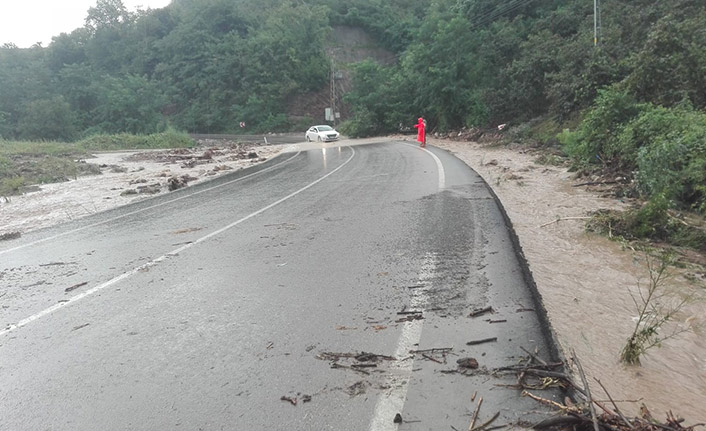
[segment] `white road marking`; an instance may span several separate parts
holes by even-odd
[[[288,162],[298,156],[301,152],[297,152],[292,157],[274,165],[256,172],[238,178],[212,187],[207,188],[172,199],[118,216],[107,220],[90,224],[68,231],[34,241],[4,250],[0,250],[0,255],[61,237],[70,234],[81,231],[86,229],[115,221],[122,218],[175,202],[209,191],[237,182],[268,171]]]
[[[397,360],[390,371],[387,384],[392,389],[379,396],[368,431],[394,431],[398,429],[398,424],[394,423],[394,419],[397,413],[402,413],[407,394],[414,361],[413,355],[409,353],[420,342],[424,320],[415,320],[404,323],[394,356]],[[428,253],[424,258],[418,278],[420,284],[426,287],[414,289],[410,302],[410,310],[424,311],[428,301],[428,287],[436,272],[436,258],[434,254]]]
[[[314,186],[335,173],[346,165],[354,158],[356,153],[354,149],[351,147],[352,153],[351,155],[345,162],[335,169],[311,183],[265,207],[194,241],[178,248],[101,284],[74,296],[64,302],[58,303],[52,306],[11,325],[0,331],[0,336],[3,336],[32,322],[40,318],[50,314],[66,306],[96,293],[106,288],[130,277],[145,269],[149,268],[194,246],[210,239],[278,205]]]
[[[445,172],[444,167],[440,159],[432,152],[425,148],[420,147],[417,145],[407,143],[403,144],[416,148],[418,148],[430,155],[434,160],[437,166],[438,172],[438,186],[440,190],[445,189]]]

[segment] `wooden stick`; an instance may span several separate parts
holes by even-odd
[[[469,315],[469,317],[476,317],[489,312],[493,312],[493,310],[492,306],[489,306],[481,309],[473,310]]]
[[[572,349],[572,358],[577,367],[580,376],[584,386],[584,389],[588,398],[589,407],[593,423],[594,431],[600,431],[596,414],[595,408],[588,384],[582,367],[574,351]]]
[[[441,364],[443,364],[444,363],[436,359],[425,354],[422,354],[423,357],[434,362]]]
[[[593,218],[591,217],[585,216],[583,217],[560,217],[552,221],[546,223],[539,226],[540,228],[543,227],[565,220],[585,220]]]
[[[482,430],[493,422],[499,417],[500,413],[501,412],[497,412],[491,419],[482,424],[477,427],[474,428],[470,431]]]
[[[546,366],[547,364],[548,363],[534,354],[525,349],[524,347],[520,346],[521,350],[522,350],[526,353],[533,359],[540,363],[542,365]]]
[[[552,406],[559,409],[563,411],[566,410],[566,406],[563,405],[554,401],[537,396],[525,390],[520,394],[523,396],[527,396],[541,403]]]
[[[489,342],[493,342],[497,341],[497,337],[491,337],[493,338],[488,338],[477,340],[470,341],[465,344],[467,345],[476,345],[485,343]]]
[[[424,353],[445,352],[449,352],[453,350],[452,346],[448,348],[443,347],[445,348],[435,348],[419,350],[410,350],[409,353],[412,354]]]
[[[615,402],[610,395],[607,390],[602,384],[600,380],[594,377],[594,378],[604,391],[608,397],[615,409],[615,411],[628,426],[630,429],[634,429],[634,427],[629,421],[622,413]]]
[[[481,406],[483,401],[483,397],[480,397],[475,411],[473,415],[471,425],[470,423],[469,431],[473,431],[478,415]]]

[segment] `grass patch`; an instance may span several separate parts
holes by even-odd
[[[106,135],[94,135],[77,142],[75,145],[79,148],[85,151],[112,151],[127,150],[150,149],[160,149],[183,148],[191,147],[195,145],[194,140],[187,134],[174,131],[167,131],[162,133],[147,135],[134,135],[128,134]]]
[[[182,148],[194,146],[194,141],[187,134],[171,131],[162,133],[147,135],[131,135],[127,134],[109,135],[95,135],[74,143],[25,141],[0,141],[0,196],[10,196],[20,194],[25,186],[37,184],[67,181],[83,175],[100,174],[99,167],[83,161],[91,152],[128,150]]]

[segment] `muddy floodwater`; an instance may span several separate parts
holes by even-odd
[[[689,294],[696,297],[664,332],[681,328],[693,328],[649,351],[643,358],[641,366],[624,366],[618,360],[620,351],[634,328],[636,312],[630,292],[647,284],[649,274],[642,254],[602,237],[586,233],[584,228],[585,218],[592,211],[602,208],[625,208],[625,203],[573,185],[572,175],[564,167],[541,165],[534,162],[538,155],[523,150],[430,138],[430,144],[449,150],[479,173],[498,195],[513,224],[548,313],[556,337],[566,357],[575,352],[586,372],[595,397],[607,399],[595,379],[599,379],[626,414],[636,415],[641,404],[645,403],[655,417],[663,420],[668,409],[684,417],[688,425],[706,421],[706,274],[703,267],[675,268],[666,286],[680,292],[677,296]],[[165,193],[165,177],[188,174],[200,181],[228,171],[214,167],[224,165],[235,170],[286,151],[310,148],[302,145],[285,147],[259,147],[256,160],[227,160],[228,153],[216,163],[200,164],[191,167],[145,158],[129,158],[127,154],[105,154],[90,162],[122,167],[122,169],[104,169],[103,175],[83,178],[65,183],[40,186],[41,190],[0,203],[0,233],[11,231],[25,232],[69,220],[145,198],[145,194],[125,195],[124,191],[142,184],[160,183]]]
[[[623,209],[627,204],[616,199],[599,197],[599,193],[572,186],[572,174],[562,167],[541,165],[534,162],[538,154],[466,142],[432,141],[433,144],[451,151],[477,171],[494,189],[511,219],[548,313],[553,329],[564,353],[568,358],[574,351],[586,372],[594,397],[608,399],[594,379],[599,379],[614,399],[627,401],[619,404],[622,411],[636,416],[643,402],[656,418],[663,419],[668,409],[683,417],[689,425],[706,421],[706,274],[703,267],[692,266],[682,269],[672,268],[663,288],[676,292],[668,296],[664,301],[677,301],[686,294],[695,297],[661,333],[666,334],[674,330],[691,329],[650,350],[643,356],[641,366],[626,366],[619,362],[620,351],[634,328],[637,311],[630,292],[639,300],[638,286],[647,287],[649,276],[644,254],[624,247],[619,243],[585,232],[585,216],[600,208]]]

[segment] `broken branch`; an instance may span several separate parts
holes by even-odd
[[[469,427],[469,431],[473,431],[474,427],[475,427],[475,423],[477,419],[479,411],[483,401],[483,397],[480,397],[477,406],[473,415],[471,423]]]
[[[482,344],[490,342],[494,342],[497,341],[497,337],[490,337],[492,338],[487,338],[476,340],[470,341],[465,344],[467,345],[475,345]]]
[[[491,314],[493,311],[492,305],[481,309],[477,309],[473,311],[469,314],[469,317],[477,317],[479,316],[490,312]]]

